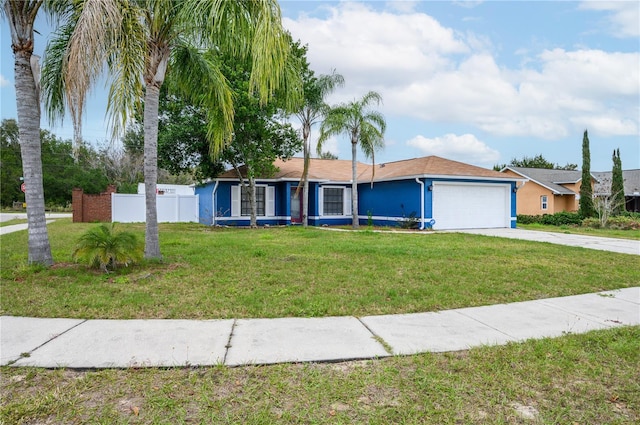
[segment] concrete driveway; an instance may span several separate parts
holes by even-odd
[[[495,229],[474,229],[456,230],[455,232],[467,233],[498,237],[550,243],[571,246],[636,255],[640,255],[640,241],[634,240],[609,238],[580,235],[530,230],[505,228],[499,228]]]

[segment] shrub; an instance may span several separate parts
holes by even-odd
[[[595,218],[585,218],[587,219],[583,219],[582,224],[583,227],[597,228],[601,228],[601,223],[599,219]]]
[[[580,225],[582,221],[581,216],[576,212],[568,212],[559,212],[552,215],[543,215],[541,223],[543,224],[559,226],[562,225]]]
[[[407,216],[402,218],[399,222],[401,228],[404,229],[415,229],[419,228],[419,220],[416,216],[416,212],[412,212]]]
[[[630,217],[626,216],[614,216],[609,218],[607,223],[607,227],[612,229],[627,230],[640,230],[640,219]]]
[[[521,224],[533,224],[537,223],[547,225],[561,226],[564,225],[580,225],[582,221],[580,215],[576,212],[559,212],[554,214],[536,215],[535,216],[529,215],[517,215],[517,222]]]
[[[524,224],[530,224],[539,223],[540,217],[542,216],[524,215],[517,215],[517,223]]]
[[[80,237],[73,253],[74,260],[105,271],[113,270],[119,266],[127,266],[143,259],[143,244],[134,233],[124,231],[118,232],[114,232],[115,224],[108,225],[104,224],[89,230]]]

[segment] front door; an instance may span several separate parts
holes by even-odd
[[[303,192],[302,188],[296,196],[297,187],[290,187],[290,202],[291,208],[290,206],[291,223],[302,223],[302,215],[303,211],[302,204]]]

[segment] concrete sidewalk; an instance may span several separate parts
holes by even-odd
[[[1,365],[48,367],[99,368],[207,366],[221,364],[230,366],[295,362],[317,362],[375,358],[396,355],[464,350],[482,345],[494,345],[601,329],[640,324],[640,286],[600,293],[425,313],[361,317],[295,318],[219,320],[100,320],[50,319],[0,316],[0,361]]]
[[[0,235],[7,234],[27,229],[28,227],[27,223],[17,224],[4,226],[0,227]],[[15,219],[18,220],[26,220],[27,218],[26,213],[0,213],[0,222],[9,222]],[[45,213],[46,221],[47,224],[54,222],[56,218],[71,218],[73,214],[67,213]]]

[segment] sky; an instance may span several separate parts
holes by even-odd
[[[373,89],[383,97],[383,104],[376,108],[386,117],[385,149],[375,154],[377,163],[434,155],[487,168],[525,157],[542,156],[553,163],[582,165],[582,142],[584,130],[588,130],[592,171],[611,171],[612,151],[620,148],[623,169],[640,169],[640,1],[581,2],[561,1],[305,1],[280,0],[284,27],[290,31],[294,39],[308,45],[308,60],[316,74],[329,74],[334,70],[344,76],[345,86],[336,90],[327,100],[330,104],[354,101]],[[1,44],[0,92],[2,99],[1,119],[16,118],[15,93],[13,86],[13,60],[7,22],[2,20]],[[82,127],[85,140],[97,143],[107,140],[110,133],[105,124],[105,87],[98,87],[90,97]],[[325,148],[343,159],[351,159],[350,142],[345,136],[327,141]],[[42,56],[50,29],[45,18],[39,18],[34,51]],[[63,138],[72,138],[71,120],[52,126],[44,116],[41,125]],[[313,127],[311,138],[317,140],[319,128]],[[369,163],[359,151],[359,160]]]

